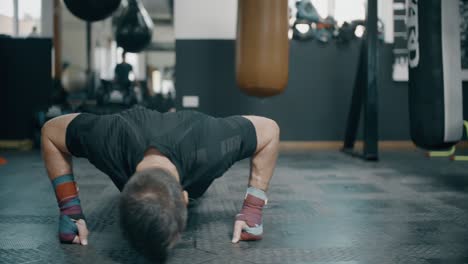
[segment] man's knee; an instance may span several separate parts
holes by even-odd
[[[41,139],[42,141],[46,140],[50,140],[49,136],[52,132],[53,128],[52,127],[51,121],[53,120],[49,120],[42,126],[41,131]]]
[[[268,118],[262,117],[264,135],[270,139],[269,141],[276,143],[279,142],[280,132],[280,128],[278,124],[275,120]]]
[[[269,125],[272,132],[273,139],[279,141],[280,133],[280,128],[277,122],[271,119],[269,119]]]
[[[272,119],[264,117],[258,116],[244,116],[252,122],[256,130],[258,145],[258,149],[262,149],[268,145],[273,144],[278,144],[280,135],[280,128],[276,121]]]
[[[60,116],[50,120],[46,122],[43,126],[41,130],[41,138],[42,142],[49,142],[61,151],[67,153],[68,151],[65,144],[66,130],[68,125],[71,121],[78,114],[70,114],[68,115]]]

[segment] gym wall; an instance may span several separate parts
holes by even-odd
[[[68,9],[62,6],[62,14],[61,18],[62,24],[61,38],[62,42],[62,60],[82,69],[86,69],[86,26],[85,22],[77,18],[72,14],[70,13]]]
[[[191,1],[187,0],[175,0],[176,76],[177,104],[179,109],[183,109],[182,101],[184,96],[199,96],[199,107],[194,109],[213,115],[222,116],[237,114],[255,114],[274,118],[282,126],[282,140],[342,140],[344,134],[354,80],[356,74],[360,41],[356,40],[344,46],[339,46],[333,42],[323,45],[315,41],[302,42],[290,41],[289,82],[285,92],[275,97],[263,99],[249,97],[240,92],[235,83],[235,37],[237,13],[237,0],[223,1],[222,5],[216,0]],[[381,44],[379,56],[379,111],[380,136],[381,140],[410,140],[409,132],[407,83],[396,83],[391,80],[393,57],[391,44]]]

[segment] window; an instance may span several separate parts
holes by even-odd
[[[291,27],[295,20],[297,11],[296,6],[296,1],[310,1],[314,6],[317,11],[322,18],[326,18],[328,16],[332,16],[337,22],[338,26],[340,26],[345,22],[350,22],[354,20],[365,20],[368,0],[288,0],[290,11],[290,19],[289,23]],[[388,43],[393,43],[393,1],[387,0],[378,0],[378,17],[383,23],[384,27],[385,41]],[[290,34],[292,37],[292,32],[290,29]]]
[[[41,24],[41,16],[42,0],[0,0],[0,34],[5,34],[15,36],[39,36]]]
[[[339,25],[346,21],[361,20],[365,19],[366,13],[367,0],[307,0],[312,3],[319,14],[322,18],[326,18],[328,16],[334,17]],[[296,16],[296,4],[297,0],[289,0],[289,6],[291,9],[291,16]]]
[[[355,20],[365,20],[366,14],[367,0],[335,0],[335,8],[334,15],[338,25],[342,25],[345,21],[349,22]]]
[[[37,0],[15,0],[18,1],[18,28],[19,30],[18,35],[23,36],[38,36],[40,32],[41,22],[41,1]]]
[[[2,2],[0,5],[0,34],[14,35],[14,0],[1,0]]]
[[[152,87],[154,94],[161,93],[162,89],[161,85],[162,83],[161,76],[161,72],[158,70],[154,70],[152,73]]]

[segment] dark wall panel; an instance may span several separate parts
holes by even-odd
[[[217,116],[224,116],[238,114],[252,114],[270,117],[276,120],[282,127],[282,140],[342,140],[356,71],[360,41],[356,41],[340,46],[333,43],[322,45],[314,41],[306,42],[292,41],[290,49],[290,69],[288,87],[284,93],[275,97],[263,99],[249,97],[240,92],[235,83],[235,42],[231,40],[176,40],[176,85],[179,109],[181,109],[181,96],[186,95],[198,95],[200,99],[200,111]],[[379,77],[380,119],[380,133],[383,140],[409,140],[407,104],[407,83],[396,83],[391,80],[391,70],[393,58],[391,45],[381,45],[379,57],[380,73]]]
[[[21,140],[33,137],[33,121],[34,113],[41,110],[46,110],[49,105],[52,90],[51,65],[51,53],[52,43],[51,39],[22,38],[18,39],[6,37],[0,37],[0,140]]]

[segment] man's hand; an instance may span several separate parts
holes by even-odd
[[[59,238],[62,243],[71,244],[76,244],[87,245],[89,240],[87,240],[89,233],[86,224],[85,220],[81,219],[77,220],[73,219],[66,215],[61,215],[59,221]]]
[[[81,219],[75,222],[78,230],[78,235],[76,236],[75,237],[72,243],[77,244],[86,245],[88,244],[88,240],[87,240],[89,233],[88,229],[87,228],[85,220]]]
[[[72,174],[67,174],[58,177],[51,181],[55,190],[58,203],[60,209],[59,228],[59,238],[60,242],[70,244],[78,244],[87,245],[88,231],[86,225],[86,219],[82,210],[78,194],[79,190]]]
[[[256,227],[249,227],[246,222],[241,220],[237,220],[234,225],[234,229],[232,243],[236,243],[240,241],[251,241],[260,240],[262,239],[263,231],[262,226]]]
[[[236,216],[236,220],[234,226],[234,230],[233,234],[232,243],[236,243],[240,240],[246,241],[250,241],[261,240],[263,236],[262,214],[262,210],[267,201],[267,198],[265,192],[259,189],[253,187],[249,187],[240,213]]]

